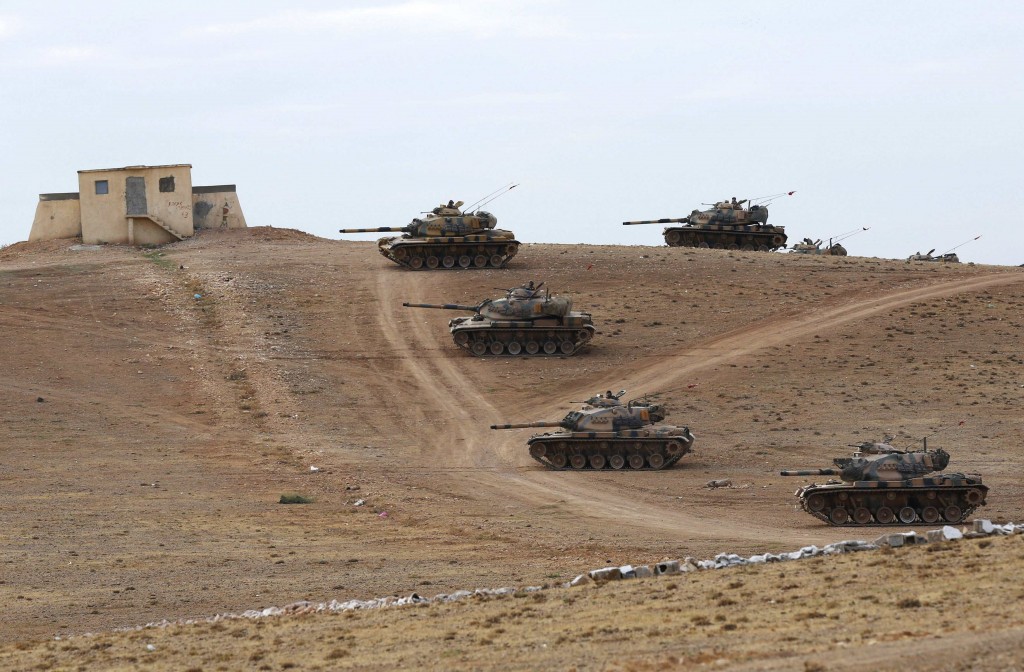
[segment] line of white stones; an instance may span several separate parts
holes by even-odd
[[[914,531],[883,535],[874,541],[846,540],[820,547],[811,545],[792,552],[776,554],[766,553],[745,557],[730,553],[722,553],[709,560],[696,560],[690,556],[682,560],[668,560],[652,565],[626,565],[596,569],[577,576],[568,582],[543,586],[509,587],[490,589],[461,590],[428,598],[415,593],[405,597],[391,596],[362,600],[320,602],[300,601],[281,607],[248,610],[238,614],[227,613],[198,618],[154,621],[144,625],[119,628],[115,631],[130,631],[171,626],[218,622],[223,620],[254,619],[293,614],[304,614],[372,609],[421,604],[452,602],[470,597],[510,595],[519,592],[529,593],[554,588],[565,588],[606,581],[680,574],[696,571],[796,560],[814,557],[878,549],[883,546],[895,547],[925,543],[1024,533],[1024,524],[995,524],[987,519],[974,520],[973,528],[956,528],[949,526],[931,530],[922,535]]]

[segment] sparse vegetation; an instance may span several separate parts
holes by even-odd
[[[314,498],[295,493],[290,493],[280,495],[279,503],[284,504],[309,504],[314,502]]]

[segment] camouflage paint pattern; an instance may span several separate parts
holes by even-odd
[[[402,303],[406,307],[472,311],[474,316],[454,318],[449,321],[449,328],[456,345],[479,357],[504,355],[527,356],[574,355],[588,344],[596,332],[590,313],[573,311],[571,298],[554,295],[532,282],[507,290],[505,299],[486,299],[476,306],[455,304]]]
[[[781,476],[839,476],[843,482],[831,480],[822,485],[813,484],[799,488],[795,494],[806,512],[832,525],[853,525],[862,526],[924,523],[929,524],[954,524],[962,521],[979,506],[984,506],[988,489],[979,475],[958,473],[924,476],[948,467],[949,454],[942,449],[909,451],[901,451],[885,443],[861,443],[853,456],[834,459],[835,468],[795,470],[782,470]]]
[[[928,252],[923,254],[919,252],[911,255],[907,258],[907,262],[914,261],[942,262],[947,263],[960,263],[958,255],[952,252],[933,256],[934,249]]]
[[[546,467],[554,469],[595,470],[611,469],[656,470],[671,466],[691,450],[695,437],[688,428],[657,424],[666,418],[663,406],[634,399],[624,405],[619,399],[624,392],[614,395],[609,392],[592,397],[583,403],[582,410],[569,412],[562,420],[556,421],[492,425],[491,429],[508,429],[558,427],[565,431],[534,435],[527,441],[531,456]]]
[[[403,227],[357,228],[341,229],[339,233],[402,232],[403,236],[385,237],[378,240],[378,251],[389,260],[411,269],[502,268],[518,252],[519,244],[511,231],[496,229],[497,219],[492,213],[481,210],[471,214],[459,211],[462,201],[449,205],[441,205],[422,218],[414,218],[411,223]]]
[[[790,247],[791,253],[831,256],[847,256],[847,250],[840,243],[835,243],[822,247],[822,239],[812,241],[810,238],[804,238],[802,242],[794,244]]]
[[[686,226],[664,228],[663,233],[666,243],[671,246],[697,247],[723,249],[741,249],[747,251],[773,251],[785,247],[787,239],[784,227],[767,225],[768,211],[764,205],[754,205],[748,208],[742,207],[746,200],[736,202],[722,201],[705,211],[693,210],[689,217],[652,220],[626,221],[622,225],[665,224],[679,223]]]

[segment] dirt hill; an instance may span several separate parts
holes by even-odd
[[[22,243],[0,251],[0,328],[3,332],[3,459],[0,465],[3,560],[0,594],[6,605],[0,660],[74,668],[90,644],[41,643],[52,637],[287,603],[557,582],[594,567],[675,557],[788,550],[850,538],[875,538],[881,531],[830,528],[795,508],[792,493],[801,480],[778,477],[779,468],[826,466],[851,443],[893,433],[902,448],[924,438],[952,453],[951,470],[983,473],[992,491],[981,517],[1021,522],[1024,268],[643,247],[525,245],[507,270],[407,272],[378,256],[373,243],[327,241],[286,229],[257,228],[202,236],[154,251]],[[669,423],[689,425],[697,437],[693,453],[666,472],[547,472],[525,452],[530,430],[494,432],[490,423],[560,419],[576,400],[608,388],[628,390],[627,398],[653,392],[670,409]],[[448,313],[401,308],[402,301],[473,303],[530,279],[575,299],[575,308],[592,312],[600,331],[589,348],[570,358],[476,359],[455,348],[447,329]],[[687,647],[683,603],[697,599],[679,580],[680,615],[665,614],[639,649],[635,632],[594,658],[544,658],[541,647],[519,651],[521,666],[657,668],[700,662]],[[294,617],[246,626],[280,642],[271,649],[343,650],[335,663],[363,667],[407,665],[412,658],[362,658],[358,647],[320,642],[340,622],[331,617]],[[193,636],[197,669],[231,669],[268,643],[210,628],[173,632],[186,657]],[[969,586],[991,550],[966,547],[926,570],[886,565],[887,580]],[[621,597],[590,613],[553,592],[544,604],[556,619],[586,618],[596,631],[619,627],[617,607],[668,584],[642,581],[599,593]],[[787,660],[809,650],[854,662],[856,653],[825,634],[805,646],[755,638],[732,663]],[[432,616],[434,607],[356,617],[360,627],[386,628],[402,643],[408,618]],[[940,632],[977,640],[979,620],[905,627],[914,642]],[[483,611],[459,624],[457,637],[484,640],[490,605],[436,607]],[[743,579],[759,597],[791,581],[766,568]],[[433,665],[499,666],[509,661],[496,644],[490,656],[434,660]],[[984,632],[991,650],[1024,625],[1017,615]],[[840,586],[850,573],[866,576],[856,557],[830,571]],[[708,646],[730,649],[747,627],[708,638]],[[991,562],[1020,573],[1020,545]],[[291,492],[313,498],[312,505],[281,505],[278,498]],[[869,622],[876,610],[907,620],[884,601],[857,617]],[[131,667],[124,657],[97,657],[93,665]],[[130,647],[138,633],[97,639]],[[725,477],[736,487],[708,490],[705,482]],[[793,578],[801,596],[822,586]],[[453,647],[436,624],[436,647]],[[185,659],[153,658],[179,670]]]

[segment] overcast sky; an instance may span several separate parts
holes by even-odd
[[[866,225],[872,229],[845,242],[851,254],[900,258],[919,250],[942,252],[982,235],[957,251],[965,262],[1024,264],[1024,219],[1021,201],[1024,170],[1024,3],[943,1],[777,2],[582,1],[206,2],[143,3],[114,0],[102,3],[0,2],[0,155],[6,167],[0,189],[0,244],[27,239],[39,193],[77,191],[77,170],[140,164],[191,163],[196,185],[234,183],[249,225],[288,227],[335,239],[341,227],[397,226],[449,198],[471,202],[513,180],[521,186],[487,207],[523,242],[662,244],[661,226],[622,227],[623,220],[684,216],[703,202],[797,190],[771,206],[769,223],[786,225],[791,244],[803,237],[828,238]]]

